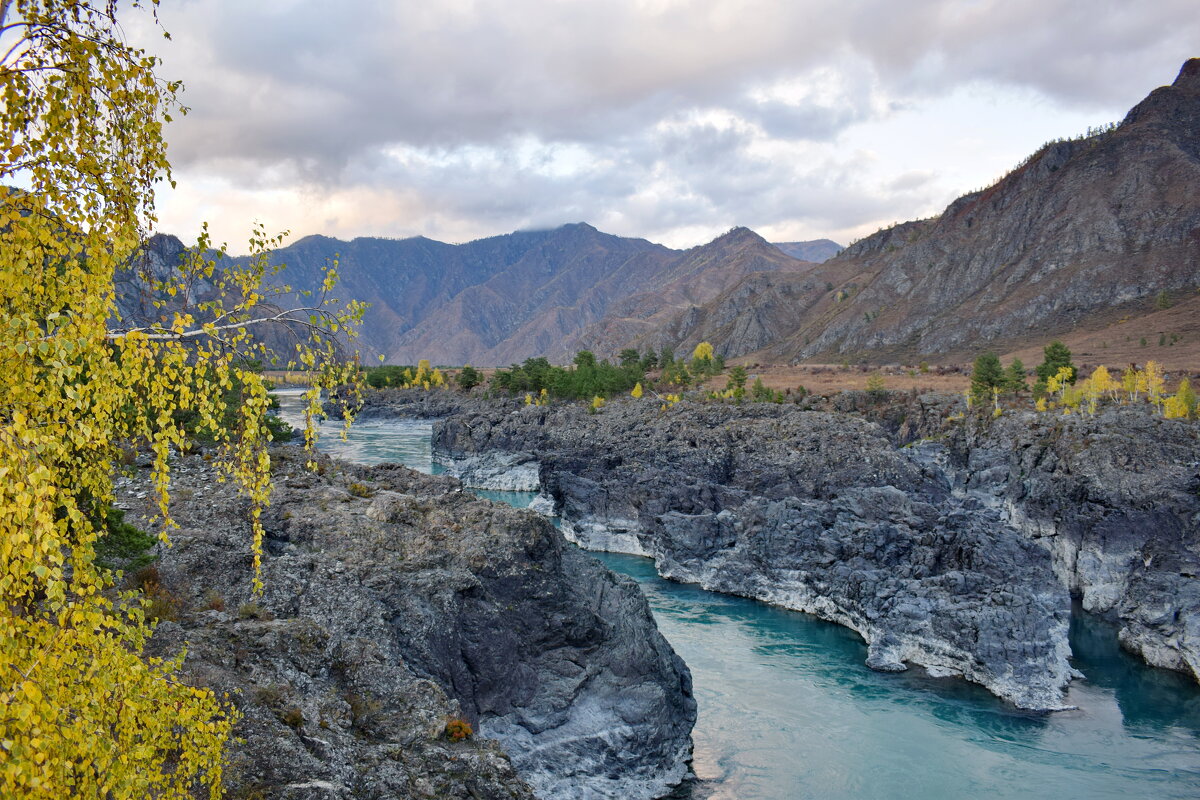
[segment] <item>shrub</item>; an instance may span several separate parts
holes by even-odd
[[[239,619],[245,620],[254,619],[262,621],[269,621],[273,619],[273,615],[257,603],[252,601],[239,605],[238,614]]]
[[[280,717],[282,722],[292,728],[298,730],[302,727],[305,721],[303,713],[301,709],[297,707],[291,707],[282,713]]]
[[[146,601],[144,609],[147,619],[175,621],[179,618],[181,604],[179,598],[164,587],[158,569],[152,565],[147,565],[134,572],[129,581],[132,587],[141,591]]]
[[[110,570],[123,570],[135,572],[149,565],[154,558],[150,551],[158,540],[154,536],[124,521],[124,511],[107,506],[102,513],[103,524],[98,526],[104,531],[94,543],[95,555],[95,563],[102,568]]]
[[[359,482],[353,482],[348,485],[348,490],[351,495],[361,498],[367,498],[372,497],[374,493],[372,489],[364,484]]]
[[[277,683],[272,683],[265,685],[256,687],[253,692],[253,698],[255,702],[273,709],[280,707],[284,700],[287,694],[287,686]]]
[[[474,387],[483,383],[483,374],[468,364],[460,370],[455,379],[460,389],[466,392],[470,392]]]
[[[205,592],[204,604],[203,608],[206,610],[225,611],[225,599],[214,589],[210,588]]]
[[[469,738],[473,735],[473,731],[472,727],[468,721],[459,717],[452,717],[447,722],[445,728],[445,736],[452,741],[462,741]]]

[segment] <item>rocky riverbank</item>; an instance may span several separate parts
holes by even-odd
[[[538,468],[541,490],[552,498],[567,533],[585,547],[650,555],[666,576],[816,614],[859,631],[868,644],[871,667],[902,670],[906,662],[923,665],[935,674],[960,674],[1024,708],[1061,709],[1071,671],[1067,638],[1071,594],[1080,596],[1086,609],[1119,617],[1122,642],[1151,663],[1196,674],[1196,533],[1200,528],[1200,440],[1195,423],[1158,419],[1141,409],[1112,408],[1093,418],[1013,413],[996,420],[949,420],[954,400],[938,396],[896,398],[888,404],[850,395],[823,405],[847,411],[814,411],[794,406],[681,404],[664,413],[651,403],[615,403],[595,415],[571,406],[544,408],[467,401],[434,425],[436,457],[493,467]],[[424,404],[419,396],[395,402],[382,395],[373,414],[410,413]]]
[[[187,643],[184,675],[229,696],[242,713],[227,783],[235,795],[301,800],[361,797],[498,798],[651,798],[661,796],[686,776],[695,711],[688,671],[657,630],[639,589],[567,544],[553,527],[538,516],[476,499],[451,478],[423,476],[402,467],[363,468],[321,459],[321,475],[304,471],[301,451],[286,447],[274,453],[276,493],[265,519],[264,596],[254,599],[245,504],[200,456],[179,460],[172,510],[182,525],[156,564],[156,607],[164,617],[150,645],[153,652],[171,656]],[[147,480],[144,472],[121,482],[119,503],[135,514],[146,511]],[[474,728],[475,736],[455,742],[446,724],[462,718]]]

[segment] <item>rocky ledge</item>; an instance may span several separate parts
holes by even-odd
[[[284,447],[274,454],[276,493],[267,515],[262,598],[252,598],[246,505],[200,456],[179,460],[172,510],[182,525],[156,564],[156,606],[165,618],[152,638],[151,651],[171,655],[187,644],[187,678],[229,695],[243,715],[227,781],[236,795],[308,800],[361,797],[448,798],[653,798],[665,794],[686,775],[695,710],[688,670],[659,633],[639,589],[566,543],[550,524],[533,514],[474,499],[453,478],[423,476],[399,466],[363,468],[320,459],[320,475],[304,470],[301,451]],[[145,474],[121,482],[120,504],[135,514],[146,510]],[[448,734],[447,723],[462,718],[476,733],[461,742]]]
[[[1029,414],[1006,416],[987,425],[956,426],[946,440],[956,485],[999,502],[1014,526],[1048,553],[1059,582],[1077,596],[1085,610],[1117,618],[1121,644],[1153,665],[1181,671],[1200,681],[1200,496],[1200,425],[1193,421],[1161,419],[1144,408],[1113,407],[1094,417]]]
[[[857,630],[867,641],[870,667],[895,671],[915,662],[937,675],[962,675],[1022,708],[1051,710],[1065,707],[1065,688],[1073,676],[1068,639],[1071,593],[1082,595],[1086,609],[1120,614],[1122,642],[1156,664],[1196,672],[1195,534],[1200,527],[1196,424],[1154,419],[1139,409],[1112,409],[1092,419],[1018,413],[995,421],[947,421],[946,398],[928,397],[877,417],[897,424],[871,422],[857,415],[770,405],[681,404],[664,413],[650,403],[618,402],[593,415],[577,407],[466,406],[434,425],[434,446],[439,458],[485,460],[490,453],[527,468],[536,453],[541,490],[552,498],[567,534],[585,547],[649,555],[662,575],[808,612]]]

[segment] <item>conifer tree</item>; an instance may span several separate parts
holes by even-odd
[[[976,404],[984,402],[991,397],[993,388],[1003,388],[1006,384],[1006,378],[999,359],[995,353],[988,352],[981,355],[975,360],[971,379],[971,395]]]
[[[1027,391],[1028,387],[1026,380],[1025,368],[1022,362],[1019,358],[1014,358],[1010,365],[1005,371],[1005,376],[1004,387],[1007,392],[1017,393]]]
[[[744,367],[740,365],[736,365],[730,370],[730,374],[727,380],[727,391],[731,392],[731,397],[739,402],[745,396],[745,387],[748,376]]]
[[[1036,369],[1037,381],[1034,388],[1035,395],[1043,393],[1047,390],[1047,383],[1050,378],[1059,374],[1060,370],[1065,367],[1070,367],[1072,376],[1068,381],[1074,383],[1076,371],[1071,359],[1071,352],[1062,341],[1056,340],[1044,347],[1044,360]]]

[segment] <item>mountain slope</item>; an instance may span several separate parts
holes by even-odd
[[[586,223],[560,227],[514,262],[485,281],[463,290],[394,340],[387,354],[393,362],[406,363],[425,357],[444,363],[502,364],[540,354],[588,322],[603,315],[611,301],[645,284],[675,258],[671,250],[642,240],[622,238],[602,233]],[[610,280],[615,275],[624,275],[625,281]]]
[[[792,242],[777,242],[771,243],[786,254],[801,260],[819,263],[826,261],[841,252],[845,248],[829,239]]]
[[[706,245],[679,252],[644,240],[607,235],[582,222],[547,231],[519,232],[453,246],[421,237],[403,240],[361,238],[346,242],[320,236],[308,236],[272,254],[272,262],[288,265],[276,279],[299,290],[319,287],[325,266],[337,261],[339,280],[334,296],[370,302],[358,347],[367,356],[382,354],[392,363],[413,363],[424,357],[441,364],[504,365],[541,354],[566,363],[577,349],[590,347],[607,356],[616,352],[636,334],[651,329],[673,312],[710,301],[742,277],[755,272],[802,272],[815,266],[787,256],[751,231],[739,227]]]
[[[748,276],[788,275],[793,278],[810,273],[817,265],[790,257],[747,228],[737,227],[707,244],[687,250],[673,263],[653,290],[634,294],[613,306],[605,317],[585,329],[576,338],[563,343],[563,353],[579,349],[589,349],[609,355],[630,344],[659,347],[674,343],[679,320],[685,319]]]
[[[898,225],[857,242],[804,277],[751,275],[698,310],[679,313],[654,334],[679,346],[706,338],[729,356],[752,353],[766,360],[789,361],[863,356],[877,360],[913,360],[923,355],[968,354],[988,347],[1000,349],[1050,337],[1088,323],[1097,313],[1112,308],[1146,309],[1160,291],[1182,292],[1200,284],[1200,58],[1187,61],[1173,85],[1155,90],[1115,128],[1090,137],[1047,144],[991,188],[960,197],[937,218]]]

